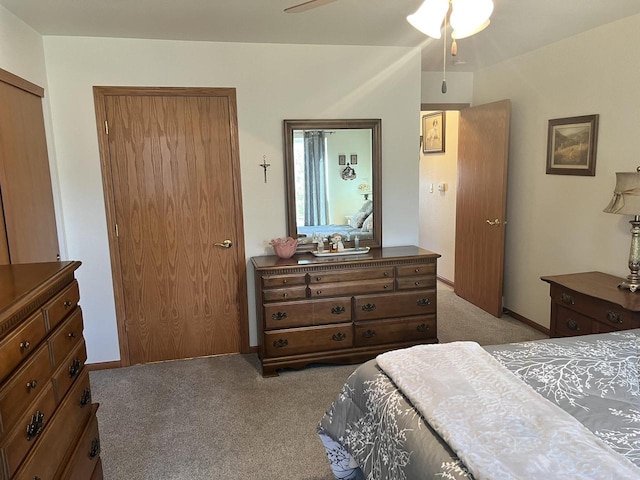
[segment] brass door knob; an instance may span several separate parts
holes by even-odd
[[[213,244],[216,246],[218,246],[224,248],[231,248],[232,245],[232,241],[228,239],[227,239],[220,243],[221,242],[217,242]]]

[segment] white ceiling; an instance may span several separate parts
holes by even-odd
[[[284,9],[304,0],[0,0],[1,4],[41,34],[48,35],[116,37],[233,42],[399,46],[423,46],[422,71],[440,71],[443,63],[443,41],[432,40],[413,29],[406,21],[406,16],[416,10],[423,0],[341,0],[301,13],[283,13]],[[640,13],[640,0],[494,0],[495,7],[490,26],[484,31],[470,38],[458,41],[459,51],[458,58],[448,58],[448,71],[471,71],[526,52],[620,18]]]

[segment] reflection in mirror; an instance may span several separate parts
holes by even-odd
[[[353,120],[284,120],[284,145],[287,188],[287,218],[288,235],[299,239],[299,250],[316,250],[318,240],[340,235],[346,247],[353,247],[357,243],[361,246],[379,247],[382,243],[381,234],[381,190],[380,183],[381,147],[381,121],[377,119],[357,119]]]

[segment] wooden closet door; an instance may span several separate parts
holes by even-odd
[[[168,92],[164,95],[110,95],[103,97],[108,127],[108,147],[117,230],[118,262],[125,319],[125,336],[130,364],[240,352],[243,333],[241,299],[246,306],[244,251],[241,235],[242,221],[238,179],[234,177],[238,168],[232,132],[235,128],[235,94],[232,105],[228,96],[178,96]],[[223,246],[227,239],[231,248]]]
[[[4,212],[7,244],[11,263],[21,263],[54,261],[59,258],[59,249],[44,125],[41,97],[0,80],[0,162],[0,187]]]

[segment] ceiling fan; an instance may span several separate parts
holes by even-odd
[[[337,0],[309,0],[302,3],[284,9],[284,12],[289,13],[299,13],[331,3]]]

